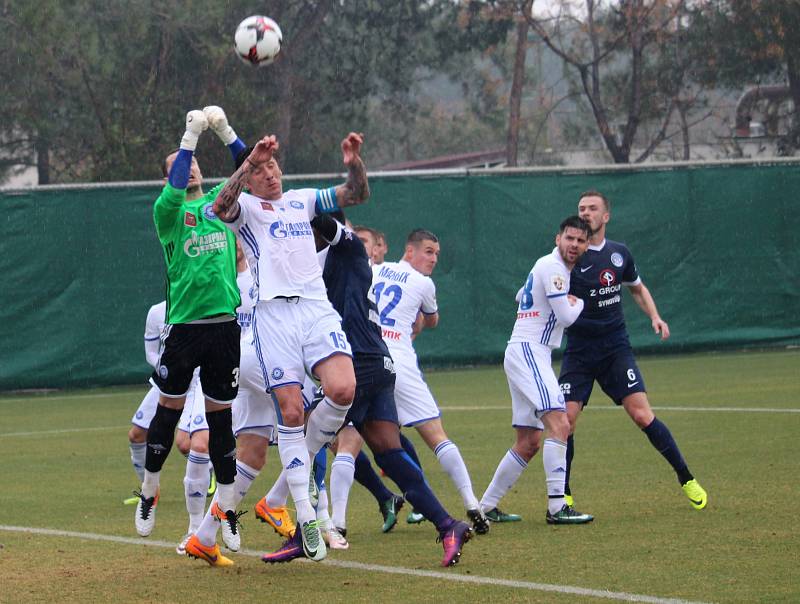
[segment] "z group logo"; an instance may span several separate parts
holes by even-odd
[[[600,283],[604,286],[608,286],[612,285],[615,281],[616,277],[614,271],[610,269],[605,269],[600,272]]]

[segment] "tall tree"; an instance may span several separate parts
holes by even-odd
[[[800,1],[740,0],[709,0],[694,7],[691,30],[692,34],[690,52],[702,53],[703,61],[698,64],[697,77],[709,86],[724,86],[740,91],[751,84],[780,83],[787,85],[792,104],[793,119],[784,142],[793,150],[800,149]]]
[[[622,0],[612,3],[604,3],[599,0],[586,0],[582,10],[576,11],[569,0],[553,2],[554,12],[547,16],[529,16],[529,24],[550,49],[578,74],[583,95],[590,107],[601,138],[615,163],[629,163],[635,143],[641,150],[633,161],[643,161],[669,136],[668,129],[679,104],[687,111],[697,102],[700,90],[689,85],[688,75],[691,69],[693,58],[681,52],[681,40],[684,33],[683,19],[687,10],[685,0]],[[642,125],[650,123],[658,124],[643,136]]]

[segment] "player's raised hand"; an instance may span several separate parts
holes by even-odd
[[[341,143],[341,147],[343,155],[343,160],[345,165],[351,165],[356,158],[360,159],[360,149],[363,142],[363,133],[350,132],[343,140]]]
[[[192,110],[187,113],[186,118],[186,129],[180,144],[180,148],[192,151],[195,150],[200,134],[209,127],[208,121],[203,111],[197,110]]]
[[[656,334],[660,334],[662,340],[666,340],[670,335],[668,324],[659,317],[657,317],[652,320],[652,326]]]
[[[218,106],[208,106],[203,108],[203,112],[207,119],[210,128],[214,131],[224,144],[229,145],[233,143],[237,138],[236,133],[229,124],[228,119],[223,109]]]
[[[209,124],[205,114],[199,110],[190,110],[186,116],[186,130],[199,135],[208,128]]]
[[[248,156],[247,161],[256,166],[267,162],[273,157],[274,153],[278,150],[279,146],[277,139],[274,135],[268,135],[258,141],[250,155]]]

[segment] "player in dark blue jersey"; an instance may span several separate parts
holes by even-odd
[[[622,308],[622,287],[626,286],[638,305],[651,320],[653,330],[663,340],[669,337],[669,326],[660,316],[651,294],[640,278],[631,253],[624,244],[606,239],[605,232],[610,216],[610,204],[603,195],[595,191],[588,191],[580,196],[578,207],[579,216],[589,222],[593,232],[588,250],[571,271],[569,293],[584,300],[584,309],[580,316],[567,330],[567,343],[558,382],[567,401],[567,411],[573,435],[580,412],[588,403],[595,379],[606,394],[618,405],[622,405],[634,423],[642,429],[652,444],[673,467],[684,492],[696,510],[707,506],[707,494],[691,473],[669,429],[654,415],[647,398],[645,385],[628,339]],[[569,504],[573,503],[569,483],[571,467],[574,454],[574,435],[568,439],[566,490]]]
[[[334,214],[338,221],[325,214],[317,217],[311,222],[314,229],[330,246],[325,263],[323,276],[330,301],[342,318],[342,325],[353,352],[353,361],[356,377],[356,393],[345,422],[352,422],[374,454],[375,461],[402,490],[405,498],[435,525],[444,548],[443,567],[458,563],[462,547],[472,537],[472,528],[466,523],[450,516],[430,489],[420,469],[401,447],[399,426],[394,398],[395,374],[391,357],[381,335],[375,303],[370,298],[372,275],[364,245],[354,233],[343,226],[344,217],[340,212]],[[286,561],[303,555],[301,543],[293,537],[279,550],[262,558],[266,561]]]

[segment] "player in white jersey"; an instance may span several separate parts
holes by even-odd
[[[489,531],[489,524],[474,494],[470,477],[458,447],[448,438],[443,428],[439,408],[423,378],[412,341],[423,328],[435,328],[439,319],[435,285],[430,276],[437,263],[440,250],[438,238],[431,232],[417,228],[409,234],[403,258],[398,262],[387,262],[373,267],[373,282],[371,291],[378,309],[383,338],[391,354],[396,372],[395,398],[400,425],[407,427],[414,426],[425,442],[436,455],[442,467],[450,477],[460,494],[475,532],[483,534]]]
[[[360,156],[362,136],[351,132],[342,142],[343,160],[348,169],[348,180],[338,187],[283,191],[280,168],[274,154],[279,146],[274,136],[264,137],[243,161],[218,195],[213,210],[241,238],[258,292],[253,324],[256,354],[278,408],[279,453],[296,509],[305,555],[314,560],[322,560],[327,553],[309,498],[310,460],[341,426],[354,397],[355,380],[349,343],[341,327],[341,318],[328,301],[310,222],[319,213],[363,202],[369,195],[365,168]],[[301,388],[307,373],[317,375],[326,395],[310,418],[304,435],[304,412]]]
[[[208,450],[208,425],[205,418],[204,398],[196,370],[195,372],[178,425],[178,432],[175,439],[175,445],[187,458],[186,473],[184,479],[184,492],[189,521],[187,536],[199,526],[205,510],[205,503],[211,477]],[[147,434],[158,403],[159,391],[155,386],[151,386],[131,420],[132,426],[128,434],[131,454],[131,459],[139,480],[143,480],[145,451]],[[149,308],[147,317],[144,337],[146,361],[153,367],[157,367],[161,348],[161,336],[165,326],[166,300]],[[188,537],[184,537],[177,549],[179,553],[183,554],[183,544]],[[125,500],[135,503],[139,499]]]
[[[564,492],[566,460],[566,442],[570,431],[564,399],[551,365],[551,351],[560,345],[564,328],[572,324],[583,309],[583,301],[568,295],[571,268],[586,250],[591,232],[589,225],[576,215],[563,220],[556,236],[556,247],[551,253],[537,260],[516,297],[518,304],[517,318],[505,354],[504,366],[512,398],[512,424],[516,431],[516,442],[500,462],[492,480],[481,500],[481,508],[487,513],[496,508],[500,500],[516,482],[530,460],[539,449],[542,432],[546,427],[549,436],[544,440],[542,455],[548,496],[547,524],[578,524],[590,522],[594,517],[576,511],[564,502]]]

